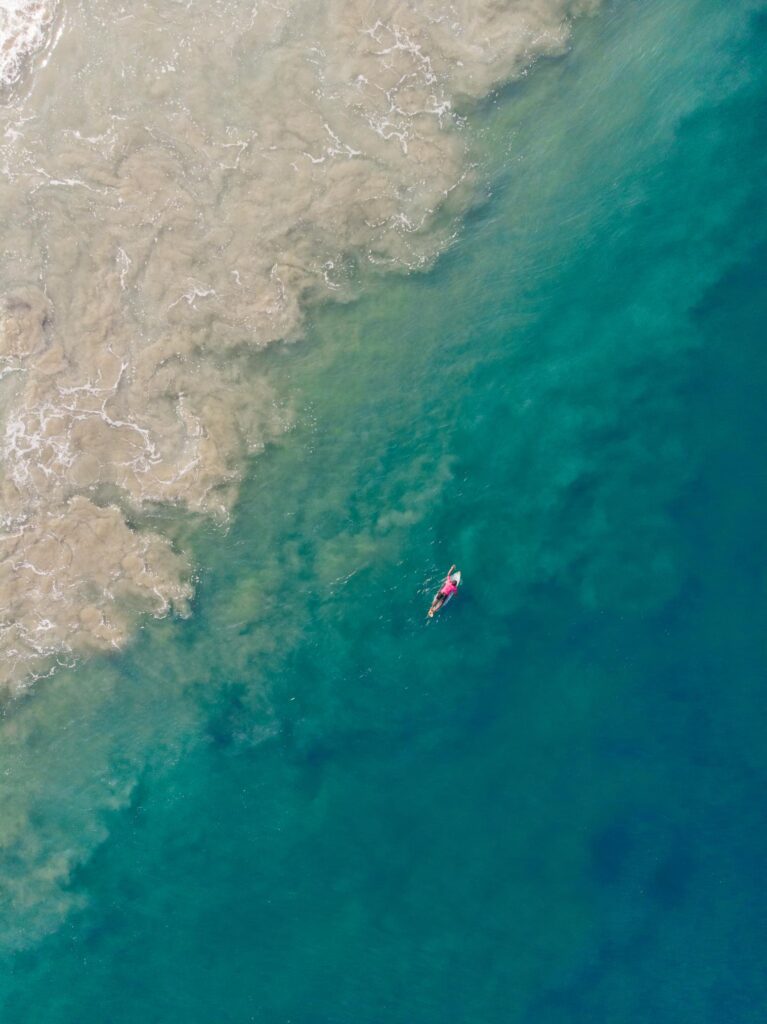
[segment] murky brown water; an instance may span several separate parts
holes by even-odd
[[[265,3],[241,0],[105,3],[8,0],[0,9],[4,45],[0,207],[2,226],[0,361],[1,440],[0,493],[0,682],[15,685],[79,653],[123,644],[139,611],[186,610],[192,594],[189,563],[163,535],[131,525],[148,503],[163,502],[226,519],[246,454],[285,427],[285,415],[266,384],[249,369],[249,353],[276,340],[297,338],[307,302],[352,295],[367,267],[402,270],[426,266],[449,239],[457,213],[470,201],[471,184],[460,111],[500,82],[524,71],[537,55],[563,49],[570,16],[588,5],[571,0],[349,1]]]

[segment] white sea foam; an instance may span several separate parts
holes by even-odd
[[[29,58],[39,51],[45,46],[56,12],[56,0],[0,0],[0,85],[9,86],[19,79]]]

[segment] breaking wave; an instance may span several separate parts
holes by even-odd
[[[9,86],[19,80],[28,61],[46,45],[56,12],[56,3],[52,0],[0,0],[0,87]]]

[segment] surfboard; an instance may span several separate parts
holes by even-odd
[[[450,579],[459,587],[461,583],[461,573],[459,569],[450,575]],[[436,611],[441,610],[452,598],[453,594],[451,593]],[[430,610],[427,617],[431,618],[435,614]],[[437,596],[436,594],[434,599],[435,601]]]

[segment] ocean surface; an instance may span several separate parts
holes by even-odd
[[[396,161],[380,171],[388,193],[419,206],[474,169],[459,202],[430,213],[426,235],[393,232],[366,270],[345,265],[341,302],[328,303],[301,280],[275,322],[227,292],[216,314],[196,314],[230,271],[206,279],[204,256],[239,244],[233,205],[218,250],[184,201],[167,198],[176,169],[205,178],[193,145],[149,132],[169,161],[147,185],[154,142],[137,134],[136,194],[152,194],[147,216],[69,204],[15,178],[0,197],[11,238],[11,375],[38,351],[56,354],[46,303],[70,279],[78,295],[53,323],[88,328],[56,364],[72,431],[109,407],[109,437],[81,436],[82,452],[121,450],[131,431],[172,438],[172,454],[109,481],[55,442],[67,484],[12,479],[37,569],[75,596],[35,656],[73,659],[5,700],[0,728],[0,1013],[3,1024],[640,1024],[763,1024],[767,1002],[766,810],[767,474],[762,448],[767,431],[767,4],[762,0],[612,0],[542,46],[528,74],[517,56],[474,88],[445,142],[423,143],[444,177],[405,182]],[[51,117],[57,62],[84,60],[72,13],[39,4],[41,33],[19,51]],[[166,229],[187,230],[179,264],[156,295],[144,269],[168,253],[143,230],[165,209],[182,212]],[[131,614],[110,622],[101,546],[119,545]],[[338,227],[319,182],[311,202],[284,221],[316,224],[296,245],[302,253]],[[452,561],[464,571],[462,592],[436,620],[424,620],[433,591]],[[170,340],[152,334],[192,263],[196,269]],[[94,565],[77,579],[57,556],[64,535],[94,553]],[[61,384],[109,339],[118,337],[98,379]],[[92,316],[88,279],[109,251],[102,317]],[[31,287],[38,238],[45,237],[51,293]],[[174,435],[171,391],[205,427]],[[179,614],[143,618],[152,586]],[[44,353],[24,379],[48,403]],[[22,187],[29,232],[22,244],[10,210]],[[44,516],[63,525],[55,555],[45,548]],[[235,443],[228,424],[244,422],[249,396],[260,412]],[[243,353],[233,339],[247,324],[263,342]],[[184,369],[152,393],[172,352]],[[218,316],[226,320],[218,357],[206,355]],[[195,456],[194,487],[181,494],[182,461]],[[213,219],[216,203],[199,184],[200,217]],[[76,530],[68,534],[73,486],[82,488]],[[371,239],[349,218],[341,229],[365,248]],[[70,220],[82,239],[68,249],[58,234]],[[247,199],[247,176],[217,193]],[[218,456],[188,446],[201,436],[218,441]],[[17,390],[2,393],[11,410],[29,408]],[[47,173],[74,180],[57,155]],[[424,75],[422,52],[397,39]],[[77,647],[75,618],[91,638]],[[11,606],[34,618],[17,591]]]

